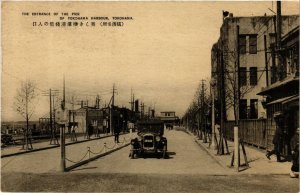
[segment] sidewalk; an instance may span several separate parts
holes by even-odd
[[[35,142],[33,140],[32,145],[33,149],[29,150],[26,150],[22,149],[22,145],[19,145],[1,148],[1,158],[17,155],[27,153],[44,150],[60,147],[60,145],[58,144],[54,144],[54,141],[50,146],[50,138],[49,140],[46,140]],[[71,139],[67,134],[66,137],[66,142],[65,140],[66,146],[79,143],[85,142],[93,140],[97,140],[108,137],[113,136],[110,134],[101,134],[100,137],[95,137],[93,134],[90,139],[86,139],[86,138],[84,135],[77,137],[77,141],[71,141]],[[60,143],[60,138],[58,138],[58,142]],[[119,134],[122,135],[124,134]]]
[[[51,149],[24,154],[19,155],[21,156],[14,156],[3,158],[1,160],[1,173],[5,172],[12,173],[16,172],[33,173],[52,173],[61,172],[61,152],[60,148],[49,148]],[[66,167],[71,169],[74,165],[82,163],[86,163],[90,160],[99,158],[110,153],[127,146],[130,141],[130,133],[120,136],[120,143],[116,144],[114,140],[114,136],[110,136],[101,138],[95,138],[95,140],[85,140],[84,143],[73,143],[65,148],[65,153]]]
[[[254,147],[248,146],[245,143],[245,147],[249,168],[240,167],[240,174],[257,174],[266,175],[270,174],[275,175],[289,175],[292,162],[277,162],[275,155],[271,156],[271,160],[268,160],[265,155],[265,151]],[[198,137],[189,132],[189,133],[194,139],[197,144],[204,150],[216,161],[223,167],[236,171],[236,167],[230,167],[234,145],[233,141],[227,141],[229,152],[231,154],[225,155],[217,155],[217,150],[215,150],[211,147],[209,147],[209,143],[203,143],[203,141],[198,139]],[[245,163],[242,151],[240,147],[240,163],[243,164]],[[218,133],[217,138],[219,142]],[[226,153],[226,148],[224,148],[224,149]]]

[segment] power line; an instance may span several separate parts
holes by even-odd
[[[1,72],[3,72],[7,75],[21,82],[23,82],[25,81],[9,73],[4,70]],[[40,87],[35,86],[36,89],[41,91],[42,92],[46,91],[45,90],[38,88]]]

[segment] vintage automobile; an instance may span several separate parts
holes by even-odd
[[[159,158],[164,157],[162,158],[166,158],[168,157],[167,152],[167,140],[164,136],[163,138],[164,130],[164,124],[162,121],[158,120],[148,120],[144,121],[138,121],[137,124],[137,135],[139,136],[131,140],[131,145],[130,156],[132,159],[136,157],[141,157],[146,158],[147,153],[148,154],[154,154]]]
[[[12,135],[3,133],[1,133],[1,147],[8,145],[12,143],[13,143],[13,139]]]

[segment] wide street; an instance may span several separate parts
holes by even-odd
[[[1,191],[27,192],[30,191],[81,192],[187,192],[298,192],[298,179],[292,179],[285,175],[248,175],[238,174],[232,169],[222,167],[202,149],[199,145],[195,143],[192,136],[178,128],[170,131],[166,130],[165,134],[168,140],[168,150],[170,154],[170,159],[158,159],[154,156],[146,158],[130,159],[128,156],[130,147],[129,146],[77,168],[73,169],[72,171],[63,173],[59,171],[59,148],[47,150],[6,158],[2,158],[2,176]],[[100,147],[105,140],[111,146],[112,137],[74,145],[67,147],[67,157],[78,161],[88,145],[94,152],[97,146]]]

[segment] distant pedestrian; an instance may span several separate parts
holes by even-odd
[[[270,159],[270,156],[274,154],[275,154],[277,158],[277,162],[280,162],[281,160],[281,152],[283,144],[283,117],[281,113],[275,113],[274,117],[276,124],[276,128],[275,133],[273,139],[274,149],[272,151],[268,151],[266,155],[267,158]]]
[[[120,132],[118,127],[116,127],[114,131],[115,141],[115,143],[119,143],[119,134]]]
[[[75,130],[77,127],[78,126],[72,126],[71,129],[71,141],[77,141],[77,138]]]
[[[92,124],[89,124],[88,127],[88,138],[89,140],[92,135],[93,133],[93,128]]]

